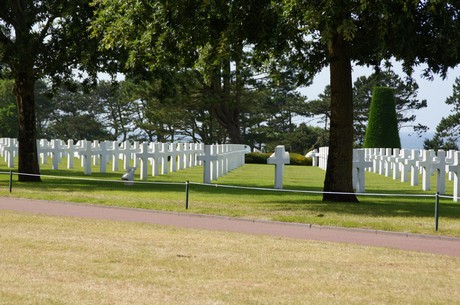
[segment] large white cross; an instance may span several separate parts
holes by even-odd
[[[445,151],[443,150],[438,150],[436,159],[433,163],[431,168],[437,172],[437,191],[441,194],[445,194],[446,186],[445,187],[446,171],[446,164],[445,160],[446,158]]]
[[[92,156],[97,155],[100,153],[94,150],[93,151],[92,146],[90,141],[84,140],[83,143],[83,147],[81,151],[79,151],[80,158],[81,156],[82,158],[82,165],[84,170],[84,174],[87,175],[91,175],[92,170],[91,169],[92,164],[91,162]]]
[[[431,188],[431,177],[433,160],[432,155],[432,151],[430,150],[424,150],[422,154],[422,160],[416,162],[418,167],[422,168],[422,188],[424,191],[432,189]]]
[[[198,156],[198,160],[203,162],[204,169],[203,174],[203,183],[207,183],[207,184],[211,183],[212,178],[212,171],[216,161],[218,160],[218,156],[213,154],[212,155],[211,148],[212,145],[205,145],[204,150],[204,155],[202,155]]]
[[[69,139],[67,143],[66,149],[67,151],[67,168],[70,169],[74,168],[74,161],[75,153],[77,150],[76,146],[74,145],[74,141],[71,139]]]
[[[141,144],[141,151],[140,153],[136,153],[136,159],[140,159],[140,179],[143,180],[147,180],[148,174],[148,162],[149,158],[153,157],[153,153],[149,153],[149,143],[145,142]]]
[[[284,166],[285,164],[289,164],[290,162],[289,152],[285,152],[285,147],[282,145],[278,145],[275,149],[275,153],[274,153],[267,159],[267,163],[270,164],[274,164],[275,166],[275,179],[274,188],[277,189],[282,189],[283,185],[284,170]]]
[[[365,172],[366,168],[371,167],[372,167],[373,163],[373,162],[365,160],[365,150],[361,149],[356,149],[354,150],[353,151],[353,185],[355,189],[356,192],[360,193],[364,193],[365,191]]]

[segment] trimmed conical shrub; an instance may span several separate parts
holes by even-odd
[[[364,143],[364,148],[400,148],[401,144],[399,134],[397,119],[395,101],[393,90],[387,87],[375,87],[373,91],[372,99],[369,113],[368,124],[366,131]]]

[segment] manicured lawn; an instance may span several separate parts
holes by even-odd
[[[56,171],[50,169],[50,165],[42,165],[43,183],[13,183],[13,193],[8,193],[8,170],[3,162],[0,162],[0,170],[6,174],[0,175],[0,195],[51,200],[58,200],[161,210],[210,214],[324,225],[362,228],[455,236],[460,236],[460,204],[454,202],[450,199],[441,199],[439,231],[434,231],[434,219],[435,191],[423,192],[421,186],[411,187],[409,183],[404,183],[371,173],[366,173],[366,193],[391,194],[425,194],[427,197],[359,196],[360,203],[324,203],[321,199],[321,194],[285,192],[270,190],[244,189],[211,185],[202,185],[202,167],[191,168],[156,177],[150,177],[146,183],[137,183],[133,186],[125,186],[120,179],[122,172],[98,174],[98,167],[93,167],[93,176],[84,176],[81,167],[70,170],[65,169]],[[274,166],[248,164],[233,171],[216,181],[219,185],[264,188],[273,188],[274,178]],[[321,191],[325,172],[318,168],[299,166],[286,166],[284,185],[285,190]],[[190,181],[189,209],[185,210],[185,181]],[[448,182],[447,194],[452,194],[452,182]],[[61,168],[65,168],[65,158],[61,163]],[[79,178],[83,180],[67,179],[63,177]],[[432,185],[436,185],[434,176]],[[45,175],[59,176],[50,177]]]

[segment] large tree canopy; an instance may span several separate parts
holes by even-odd
[[[460,60],[459,19],[459,3],[455,1],[387,1],[319,0],[313,1],[285,0],[286,17],[296,22],[299,33],[308,43],[300,46],[299,52],[303,51],[307,58],[318,58],[317,53],[320,49],[322,54],[317,61],[320,68],[328,64],[330,69],[331,103],[330,146],[324,190],[332,193],[325,193],[323,199],[327,201],[358,201],[354,195],[340,195],[335,192],[354,193],[351,182],[352,166],[353,128],[352,62],[360,65],[379,65],[381,61],[392,58],[403,61],[406,71],[410,72],[415,64],[426,63],[428,67],[426,71],[427,75],[431,72],[445,74],[448,68],[456,66]],[[308,54],[313,48],[316,53]]]
[[[202,1],[198,0],[176,1],[159,0],[142,2],[133,0],[120,1],[96,0],[97,18],[92,27],[94,35],[100,37],[103,47],[115,50],[125,50],[129,52],[128,63],[132,69],[141,66],[155,67],[159,66],[193,68],[201,72],[209,90],[210,111],[228,131],[232,141],[240,140],[239,118],[243,104],[241,98],[244,85],[247,70],[243,68],[251,63],[263,64],[282,75],[285,71],[297,76],[298,84],[306,85],[314,74],[328,66],[330,70],[331,102],[330,135],[330,147],[323,199],[327,201],[357,201],[352,187],[353,109],[352,64],[377,66],[383,61],[393,57],[402,62],[408,74],[416,64],[427,63],[426,74],[435,73],[445,74],[448,68],[458,65],[460,51],[458,1],[433,1],[313,0],[256,1],[248,0],[226,1]]]
[[[280,58],[260,57],[254,51],[256,45],[272,37],[279,15],[272,3],[268,0],[260,1],[245,0],[235,1],[203,1],[199,0],[177,1],[159,1],[141,2],[133,0],[122,1],[96,0],[94,4],[98,11],[97,17],[92,26],[93,34],[100,38],[102,47],[115,50],[125,50],[129,54],[125,66],[130,72],[146,69],[152,70],[168,68],[174,70],[192,69],[200,73],[202,80],[201,100],[205,101],[207,110],[220,124],[225,130],[231,142],[238,143],[242,142],[241,116],[246,110],[245,99],[254,75],[265,71],[256,71],[253,67],[272,65],[280,66],[288,64]],[[282,74],[287,71],[279,68],[275,73]]]
[[[4,75],[14,80],[14,93],[18,109],[19,127],[18,137],[19,143],[19,162],[18,169],[20,173],[26,173],[35,175],[19,175],[19,181],[40,181],[36,144],[36,119],[34,87],[37,80],[47,76],[54,81],[70,78],[74,74],[75,69],[95,72],[99,66],[95,56],[97,48],[97,41],[88,38],[87,28],[92,17],[92,11],[87,0],[40,1],[12,0],[0,0],[0,69]]]

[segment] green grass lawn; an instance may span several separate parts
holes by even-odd
[[[133,186],[125,186],[120,179],[122,172],[99,174],[97,165],[93,169],[93,175],[86,177],[76,161],[76,168],[71,170],[64,169],[56,171],[50,169],[50,164],[42,165],[41,171],[43,175],[41,183],[19,183],[14,176],[13,193],[9,194],[8,187],[9,175],[5,163],[0,161],[0,171],[5,173],[0,176],[0,196],[7,196],[99,204],[171,211],[198,213],[323,225],[445,235],[460,237],[460,205],[449,199],[441,199],[439,231],[434,231],[434,218],[435,190],[427,192],[421,191],[421,186],[411,187],[409,183],[404,183],[372,173],[366,173],[366,193],[393,194],[426,194],[428,197],[359,196],[360,203],[323,203],[320,194],[300,193],[220,187],[213,185],[201,185],[203,175],[202,167],[191,168],[156,177],[149,177],[147,183],[137,183]],[[273,188],[274,180],[274,165],[265,165],[248,164],[213,182],[223,186],[233,186],[267,188]],[[284,184],[284,190],[322,191],[325,172],[317,167],[293,166],[286,166]],[[189,197],[189,209],[185,211],[185,184],[187,180],[191,182]],[[452,182],[447,182],[447,193],[452,195]],[[65,159],[60,164],[60,168],[65,168]],[[63,177],[79,178],[83,180],[67,179]],[[431,185],[435,185],[434,177]]]

